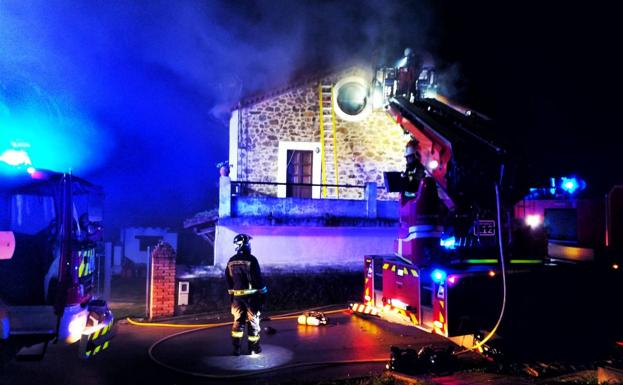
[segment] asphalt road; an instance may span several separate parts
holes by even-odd
[[[294,381],[309,381],[362,376],[381,373],[389,356],[389,346],[417,348],[427,345],[442,345],[450,343],[441,337],[429,334],[412,327],[391,324],[381,320],[369,320],[344,312],[329,315],[329,324],[321,327],[298,326],[295,319],[263,321],[262,326],[275,328],[276,334],[262,334],[263,352],[258,356],[243,355],[238,357],[230,356],[229,326],[199,329],[187,328],[145,327],[132,325],[125,321],[118,322],[115,336],[109,349],[87,361],[77,358],[77,346],[50,345],[44,360],[35,362],[10,362],[0,377],[0,385],[45,384],[79,385],[145,384],[196,384],[219,383],[262,384]]]

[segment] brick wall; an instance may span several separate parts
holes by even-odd
[[[154,249],[151,256],[151,281],[149,319],[173,316],[175,305],[175,286],[176,264],[176,256],[175,251],[172,246],[167,243],[159,243]]]

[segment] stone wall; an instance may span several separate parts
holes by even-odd
[[[347,270],[332,268],[305,270],[287,270],[281,271],[268,268],[264,265],[262,257],[258,256],[265,282],[268,287],[267,301],[263,310],[269,312],[299,310],[335,304],[346,305],[352,301],[361,301],[363,290],[363,273],[359,270]],[[227,293],[226,283],[222,273],[217,276],[208,276],[186,279],[190,283],[189,304],[176,307],[176,315],[204,313],[210,313],[223,315],[225,321],[230,321],[230,299]],[[363,256],[360,264],[363,266]]]
[[[404,157],[404,149],[406,142],[404,138],[402,129],[392,121],[385,111],[373,111],[366,119],[360,122],[348,122],[337,118],[338,160],[339,180],[340,184],[361,185],[367,182],[376,182],[378,186],[383,186],[383,171],[403,171],[405,166]],[[345,194],[340,193],[340,197],[354,199],[361,199],[363,191],[347,189]],[[381,188],[379,199],[396,199],[397,195],[385,193]]]
[[[306,142],[320,142],[319,83],[326,83],[334,84],[343,77],[358,74],[370,77],[365,70],[354,68],[338,74],[290,88],[271,97],[243,106],[239,113],[238,159],[237,179],[243,181],[277,182],[278,169],[278,150],[280,141]],[[370,113],[366,118],[358,122],[345,121],[336,115],[336,130],[339,185],[363,185],[367,182],[376,182],[379,186],[383,186],[383,171],[402,171],[404,167],[403,151],[406,140],[400,127],[390,119],[383,109]],[[333,168],[333,152],[332,133],[325,133],[325,160],[327,171],[327,184],[335,184],[336,180]],[[363,199],[364,189],[344,188],[339,190],[339,197],[346,199]],[[248,187],[252,192],[276,196],[276,186],[252,185]],[[386,194],[383,189],[379,189],[379,199],[396,199],[397,194]],[[330,188],[329,197],[336,197],[335,191]]]
[[[280,141],[315,142],[319,141],[318,116],[318,96],[316,92],[317,86],[310,84],[292,90],[250,106],[242,108],[240,115],[241,123],[241,130],[239,140],[239,179],[251,181],[276,182],[278,169],[277,158]],[[276,195],[276,187],[270,186],[250,186],[251,189],[270,195]]]

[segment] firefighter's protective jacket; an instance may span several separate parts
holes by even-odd
[[[265,294],[267,290],[262,276],[260,267],[256,257],[246,252],[240,252],[230,258],[227,265],[225,273],[229,294],[236,296],[242,296],[256,294]]]

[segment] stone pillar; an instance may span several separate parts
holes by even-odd
[[[377,187],[376,183],[372,182],[365,183],[365,192],[366,206],[367,218],[377,218]]]
[[[231,181],[229,176],[225,176],[221,175],[219,179],[219,206],[218,210],[219,218],[227,217],[231,217]]]
[[[172,246],[167,243],[161,242],[154,249],[151,255],[150,282],[149,319],[165,317],[169,317],[174,315],[175,296],[176,255]]]

